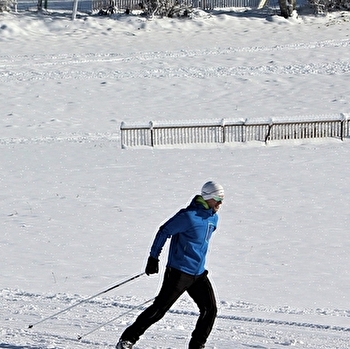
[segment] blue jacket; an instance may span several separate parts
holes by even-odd
[[[201,196],[197,195],[191,202],[187,208],[182,209],[166,222],[162,225],[157,233],[151,249],[150,255],[154,258],[158,258],[167,239],[171,238],[167,267],[171,267],[192,275],[201,275],[205,270],[205,262],[209,241],[217,226],[218,220],[218,216],[207,204]]]

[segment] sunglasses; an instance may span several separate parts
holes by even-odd
[[[222,202],[223,200],[223,198],[216,196],[215,196],[211,198],[217,202]]]

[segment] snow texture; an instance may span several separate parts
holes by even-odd
[[[212,241],[207,267],[217,295],[219,314],[206,348],[229,349],[278,349],[291,347],[299,349],[348,349],[350,340],[349,275],[350,241],[348,237],[350,208],[349,140],[331,139],[207,146],[190,146],[174,149],[121,149],[120,123],[176,122],[180,120],[263,119],[285,119],[349,113],[350,78],[350,17],[348,12],[338,12],[316,17],[305,8],[289,20],[262,10],[196,12],[192,19],[147,19],[134,15],[116,14],[108,18],[80,15],[72,22],[69,13],[46,13],[25,12],[0,14],[0,180],[1,248],[0,297],[2,306],[0,348],[23,349],[113,348],[124,328],[133,321],[141,309],[134,308],[157,295],[168,250],[162,251],[160,276],[145,276],[112,291],[89,300],[41,323],[36,323],[113,285],[143,271],[153,237],[159,225],[191,200],[206,180],[215,179],[225,187],[225,200],[220,211],[220,225]],[[192,300],[185,294],[162,320],[149,329],[136,345],[136,349],[173,349],[186,347],[198,314]],[[114,321],[94,331],[98,327],[117,317]]]

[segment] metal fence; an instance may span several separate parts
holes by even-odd
[[[139,4],[142,3],[142,0],[79,0],[78,5],[78,11],[85,13],[93,13],[101,9],[105,9],[115,4],[116,8],[123,10],[129,9],[131,10],[140,8]],[[176,0],[181,3],[185,3],[194,8],[200,8],[205,10],[217,8],[237,8],[246,7],[257,8],[261,0]],[[41,6],[48,10],[64,10],[71,11],[73,8],[73,4],[74,0],[17,0],[15,8],[20,11],[35,9]]]
[[[73,11],[73,6],[74,0],[17,0],[16,6],[16,10],[21,11],[35,10],[41,7],[47,10],[52,11]],[[93,0],[79,0],[78,5],[78,11],[84,13],[93,13]]]
[[[120,127],[121,133],[121,142],[122,148],[130,147],[134,146],[138,147],[147,146],[153,147],[158,146],[173,146],[191,144],[202,144],[225,143],[243,142],[256,141],[265,142],[277,140],[294,140],[318,138],[325,138],[329,137],[343,139],[350,136],[350,116],[345,114],[341,114],[337,116],[325,118],[304,120],[275,121],[257,122],[247,120],[243,121],[230,121],[225,119],[201,123],[197,122],[170,122],[166,123],[150,122],[146,125],[129,124],[122,122]]]

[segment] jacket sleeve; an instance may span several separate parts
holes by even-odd
[[[160,229],[157,233],[153,242],[150,253],[150,256],[154,258],[158,259],[161,252],[166,241],[169,236],[163,231]]]
[[[158,258],[164,246],[167,239],[174,235],[187,230],[190,221],[186,218],[185,210],[181,210],[160,227],[156,235],[151,248],[150,255],[154,258]]]

